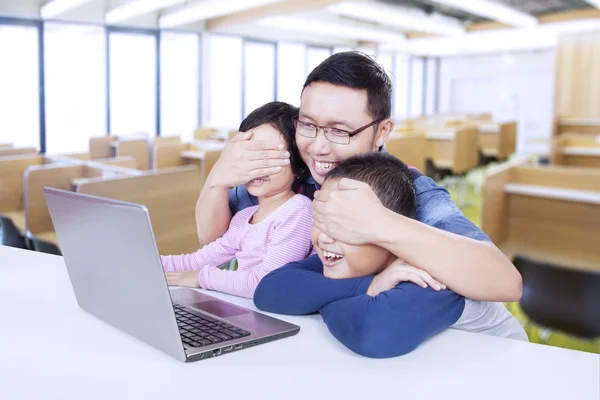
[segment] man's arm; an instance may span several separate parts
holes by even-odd
[[[521,298],[522,284],[521,277],[515,267],[481,230],[465,217],[452,201],[448,192],[443,188],[435,184],[431,178],[420,176],[414,181],[417,188],[419,207],[417,218],[419,222],[385,210],[382,220],[384,224],[381,230],[377,243],[408,263],[423,269],[461,295],[477,300],[486,301],[517,301]]]
[[[212,171],[201,190],[201,191],[195,207],[195,216],[197,228],[197,232],[200,243],[204,245],[212,242],[223,235],[227,230],[232,218],[232,213],[229,206],[228,199],[228,188],[225,186],[220,186],[213,183],[215,178],[211,177]]]
[[[323,307],[321,314],[331,333],[344,345],[351,350],[363,356],[378,358],[394,357],[409,353],[430,337],[449,327],[459,319],[463,311],[465,302],[463,297],[449,290],[437,292],[430,288],[421,288],[415,284],[406,282],[376,296],[361,295],[336,301]]]
[[[516,301],[520,299],[522,287],[521,276],[513,265],[492,243],[485,241],[488,237],[465,218],[451,201],[448,192],[426,177],[415,179],[420,210],[420,218],[424,223],[397,214],[385,208],[367,184],[347,179],[339,180],[338,190],[316,192],[313,207],[314,224],[321,230],[337,240],[352,244],[375,244],[387,249],[401,259],[418,268],[422,269],[454,291],[466,297],[483,301]],[[370,210],[370,213],[356,213],[357,210]],[[430,224],[441,229],[425,225]]]
[[[264,311],[290,315],[304,315],[314,313],[320,310],[326,305],[332,302],[361,294],[365,294],[373,278],[369,277],[336,280],[327,278],[323,275],[323,265],[316,254],[304,260],[288,264],[266,275],[260,282],[254,294],[254,302],[256,307]]]

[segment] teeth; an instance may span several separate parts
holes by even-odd
[[[266,180],[262,179],[254,179],[249,182],[255,183],[259,183],[266,182]]]
[[[328,170],[336,166],[338,164],[336,163],[330,163],[315,161],[315,166],[316,164],[317,169],[326,170]]]
[[[343,258],[343,255],[342,255],[335,253],[327,251],[323,251],[324,256],[328,258],[334,258],[339,259]]]

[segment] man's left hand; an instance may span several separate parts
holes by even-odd
[[[378,198],[368,184],[343,177],[337,184],[336,190],[323,190],[315,192],[313,206],[313,216],[315,227],[334,239],[344,243],[357,245],[375,243],[378,231],[381,227],[382,221],[385,217],[385,209]]]

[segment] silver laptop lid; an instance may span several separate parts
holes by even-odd
[[[44,193],[75,295],[79,305],[82,309],[145,342],[183,361],[186,359],[154,236],[146,206],[53,189],[45,188]]]

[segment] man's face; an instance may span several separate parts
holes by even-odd
[[[383,248],[372,244],[362,245],[352,245],[337,241],[330,237],[313,225],[311,234],[311,238],[314,248],[323,264],[323,275],[332,279],[342,279],[359,277],[377,274],[390,265],[395,258],[390,252]],[[337,183],[335,180],[327,180],[321,190],[335,190]]]
[[[305,88],[301,97],[299,120],[321,126],[335,128],[348,131],[353,131],[374,121],[367,111],[368,97],[367,91],[334,85],[328,83],[316,82]],[[376,150],[383,145],[393,128],[393,123],[389,119],[379,124],[379,130],[375,132],[373,127],[369,127],[350,139],[350,143],[346,145],[332,143],[324,135],[320,129],[316,138],[309,138],[296,134],[297,145],[302,158],[309,168],[312,176],[318,185],[322,185],[328,172],[342,161],[354,155]]]

